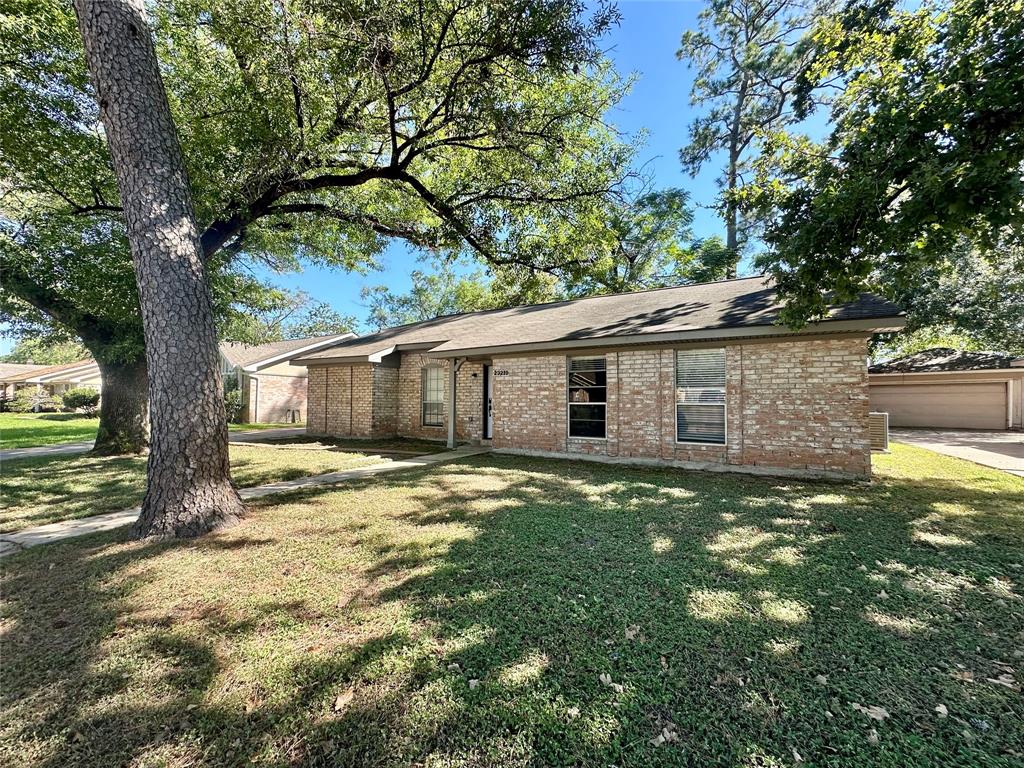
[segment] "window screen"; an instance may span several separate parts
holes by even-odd
[[[568,376],[568,433],[570,437],[602,438],[606,436],[607,371],[605,357],[587,358],[570,358]]]
[[[422,426],[443,426],[444,406],[444,370],[438,366],[429,366],[422,369],[421,396]]]
[[[691,442],[715,444],[724,444],[726,432],[725,395],[725,349],[704,349],[700,350],[676,351],[677,437],[678,442]]]

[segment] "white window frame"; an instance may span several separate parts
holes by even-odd
[[[444,394],[444,368],[439,365],[426,365],[421,368],[420,381],[420,402],[419,406],[421,426],[425,428],[444,428],[445,403]],[[440,386],[439,393],[440,400],[427,400],[428,387],[427,382],[428,376],[435,372],[438,376]],[[427,404],[439,404],[441,408],[438,423],[428,423],[426,417],[426,408]]]
[[[727,369],[728,363],[725,348],[719,348],[703,349],[679,349],[675,350],[674,385],[674,392],[675,444],[680,445],[695,445],[715,447],[725,447],[728,443],[729,418],[727,402]],[[679,396],[679,389],[683,389],[722,391],[722,403],[689,403],[700,406],[721,406],[723,415],[722,442],[713,442],[704,440],[680,439],[679,434],[679,406],[687,404],[680,401]],[[723,385],[719,387],[681,387],[679,380],[679,356],[694,352],[718,352],[722,354],[723,372]]]
[[[584,356],[574,356],[566,358],[566,385],[565,389],[566,399],[566,437],[571,440],[594,441],[607,441],[608,424],[607,371],[607,357],[603,355],[586,355]],[[604,370],[606,377],[605,389],[606,393],[604,401],[600,402],[591,401],[574,403],[570,399],[569,394],[571,386],[572,366],[572,360],[601,360],[604,364]],[[600,437],[575,435],[571,434],[571,409],[573,405],[600,405],[604,407],[604,435]]]

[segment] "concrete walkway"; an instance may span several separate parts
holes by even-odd
[[[93,441],[83,442],[65,443],[46,446],[4,450],[0,451],[0,462],[13,459],[50,456],[66,454],[77,454],[89,451],[93,445]],[[229,443],[241,443],[258,442],[302,436],[306,434],[304,426],[294,428],[280,428],[261,430],[233,431],[229,432]]]
[[[890,435],[891,440],[925,448],[942,454],[964,459],[1019,476],[1024,477],[1024,433],[1017,431],[988,431],[921,429],[891,429]]]
[[[466,446],[455,450],[393,461],[383,462],[351,469],[248,488],[239,489],[240,496],[245,500],[307,488],[338,484],[366,477],[452,461],[489,451],[488,447],[474,447]],[[83,518],[74,519],[26,529],[12,533],[0,534],[0,558],[23,549],[73,538],[128,525],[136,520],[140,511],[139,506],[130,509]]]

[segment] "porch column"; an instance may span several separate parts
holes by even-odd
[[[447,447],[453,450],[456,446],[456,431],[455,427],[456,415],[456,388],[457,372],[466,358],[457,358],[452,360],[449,366],[449,381],[447,409],[448,413],[448,432]]]

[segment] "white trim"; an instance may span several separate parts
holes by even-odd
[[[267,367],[281,361],[289,360],[291,357],[296,356],[320,349],[355,337],[355,333],[349,333],[325,338],[306,346],[281,353],[272,356],[240,367],[247,372],[257,372],[262,368]]]
[[[65,380],[70,381],[72,376],[81,375],[91,368],[95,368],[98,376],[98,365],[94,362],[89,362],[60,370],[42,374],[24,380],[24,383],[32,383],[39,384],[48,383]]]

